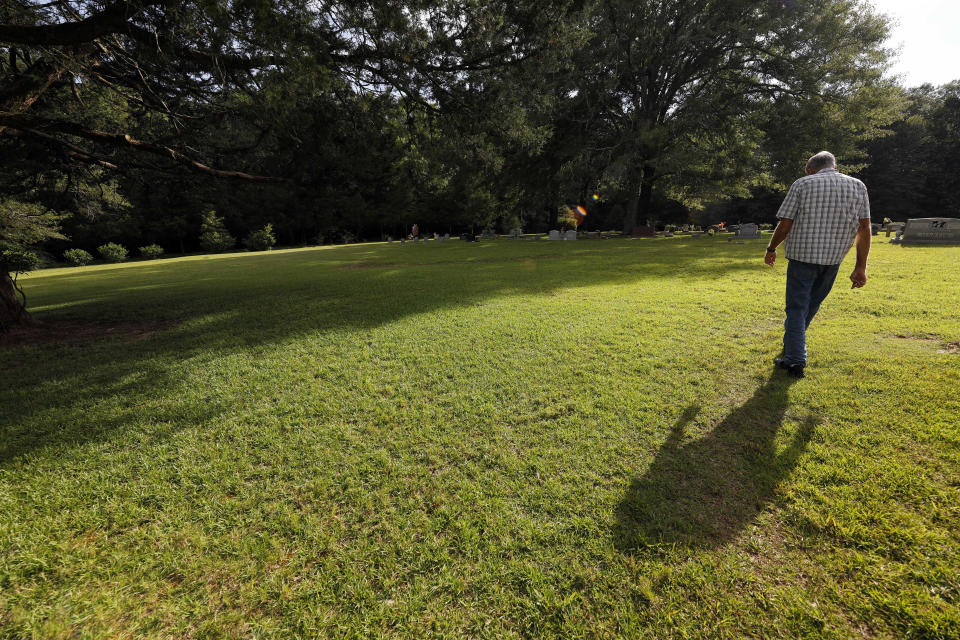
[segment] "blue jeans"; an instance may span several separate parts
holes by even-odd
[[[783,343],[783,357],[786,364],[805,366],[807,353],[805,336],[807,328],[832,288],[840,265],[822,265],[790,260],[787,269],[786,296],[786,316]]]

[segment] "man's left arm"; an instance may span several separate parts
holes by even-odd
[[[871,247],[872,239],[872,230],[870,218],[860,218],[856,239],[856,262],[855,267],[850,277],[852,284],[852,288],[859,288],[864,286],[867,281],[867,276],[866,272],[868,255]]]
[[[866,269],[868,256],[872,241],[872,233],[869,197],[865,186],[861,184],[862,192],[862,197],[859,204],[859,225],[856,238],[856,264],[853,272],[850,277],[852,288],[859,288],[864,286],[867,281]]]

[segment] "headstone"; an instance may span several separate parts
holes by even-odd
[[[400,242],[402,245],[406,243],[406,239],[405,237],[401,237]]]
[[[481,234],[481,239],[496,239],[496,234],[493,229],[484,229]]]
[[[510,239],[515,239],[519,238],[522,234],[522,230],[519,228],[514,228],[510,230],[509,235]]]
[[[871,226],[872,235],[874,236],[878,236],[881,226],[879,223],[872,223]]]
[[[560,231],[558,230],[550,230],[549,233],[549,240],[553,241],[557,241],[561,240]]]
[[[885,228],[886,235],[889,239],[891,232],[895,233],[903,230],[905,226],[905,223],[888,223]]]
[[[674,237],[675,233],[669,231],[664,233],[664,237]]]
[[[463,233],[460,237],[461,241],[472,242],[476,240],[476,239],[474,235],[469,233]]]
[[[573,241],[577,240],[577,234],[576,230],[570,229],[571,230],[567,230],[565,234],[563,239]]]
[[[655,237],[655,232],[653,228],[646,226],[641,225],[636,227],[632,231],[631,235],[633,238],[650,237]]]
[[[751,223],[747,223],[740,226],[737,232],[737,236],[741,238],[761,238],[758,225]]]
[[[392,236],[387,236],[387,242],[391,244],[393,243],[393,239]]]
[[[897,238],[904,244],[953,245],[960,245],[960,218],[922,218],[918,219],[908,219],[901,234],[899,232]]]
[[[450,233],[445,233],[442,237],[443,240],[449,240],[450,238]]]
[[[440,236],[437,238],[437,242],[440,243],[444,243],[447,238],[446,235],[444,236]]]

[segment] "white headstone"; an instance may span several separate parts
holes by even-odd
[[[558,241],[561,240],[560,234],[559,230],[550,230],[549,233],[549,240],[554,240]]]
[[[938,244],[949,245],[960,244],[960,218],[922,218],[920,219],[909,219],[904,227],[901,240],[905,244]]]
[[[573,241],[577,240],[577,234],[576,230],[571,229],[566,231],[564,238],[564,240],[569,240]]]

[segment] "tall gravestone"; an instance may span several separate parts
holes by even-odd
[[[758,225],[751,223],[747,223],[742,225],[741,225],[737,232],[737,236],[741,238],[759,238],[761,237]]]
[[[951,245],[960,245],[960,218],[921,218],[919,219],[908,219],[899,242],[906,244]]]

